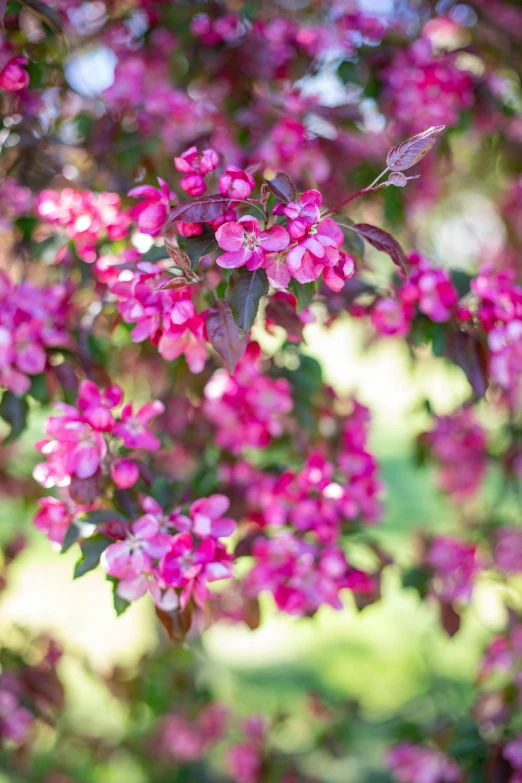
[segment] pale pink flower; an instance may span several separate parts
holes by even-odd
[[[50,497],[41,498],[37,501],[39,509],[34,518],[34,524],[37,529],[48,537],[49,541],[62,545],[67,531],[73,519],[72,515],[64,504],[56,498]]]
[[[224,223],[216,232],[216,238],[220,247],[226,252],[217,259],[218,265],[225,268],[234,268],[246,265],[251,272],[263,265],[266,253],[280,251],[286,248],[291,240],[286,229],[280,226],[273,226],[266,230],[261,232],[257,218],[245,216],[236,221]]]

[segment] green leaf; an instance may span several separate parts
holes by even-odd
[[[130,602],[118,595],[117,591],[119,580],[112,577],[108,577],[109,581],[111,581],[113,586],[113,604],[116,614],[118,617],[122,615],[130,605]]]
[[[314,282],[306,283],[300,283],[293,278],[292,278],[289,285],[290,290],[295,296],[297,300],[297,310],[299,313],[305,310],[309,305],[316,290]]]
[[[243,335],[250,331],[255,321],[261,297],[268,293],[269,287],[266,272],[262,269],[258,269],[252,272],[248,271],[245,266],[234,270],[230,279],[225,298],[232,311],[235,322]]]
[[[89,524],[98,525],[113,521],[121,521],[126,522],[128,521],[123,514],[114,510],[97,510],[99,511],[89,512],[84,516],[83,521]]]
[[[18,397],[9,391],[5,391],[0,402],[0,416],[4,421],[10,425],[11,429],[9,434],[3,442],[4,446],[15,441],[20,436],[27,426],[28,403],[25,397]]]
[[[168,252],[165,246],[153,246],[145,253],[141,256],[140,261],[144,261],[152,263],[168,258],[169,256]]]
[[[34,400],[43,403],[48,400],[48,392],[47,379],[45,374],[41,374],[32,377],[31,387],[28,393]]]
[[[82,530],[82,525],[75,520],[72,522],[67,531],[64,539],[61,551],[63,553],[67,552],[77,541],[85,535],[85,530]]]
[[[201,257],[215,251],[219,247],[215,238],[215,233],[211,227],[206,225],[201,235],[195,236],[185,238],[184,247],[186,253],[190,259],[192,272],[195,272],[199,263]]]
[[[81,545],[82,557],[75,566],[73,579],[76,579],[95,569],[98,565],[103,552],[112,541],[107,536],[96,535],[83,541]]]

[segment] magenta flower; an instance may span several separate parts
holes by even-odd
[[[287,254],[287,263],[292,275],[298,282],[305,283],[310,282],[318,278],[325,267],[335,267],[339,261],[340,257],[339,249],[344,241],[344,236],[340,228],[335,221],[330,218],[326,218],[310,228],[307,232]]]
[[[255,180],[249,173],[234,165],[231,165],[226,168],[225,172],[219,179],[219,184],[220,192],[224,195],[228,195],[233,198],[242,199],[247,199],[250,195],[255,186]]]
[[[192,596],[198,605],[202,608],[208,595],[207,583],[233,577],[231,558],[224,548],[209,538],[205,539],[198,547],[194,548],[194,542],[190,533],[182,532],[171,539],[171,548],[160,563],[160,573],[166,584],[176,587],[182,587],[181,602],[182,609],[186,605]]]
[[[123,391],[117,386],[112,386],[104,392],[99,389],[92,381],[85,380],[81,382],[79,389],[78,406],[83,413],[84,420],[95,430],[102,432],[111,432],[115,424],[115,419],[110,410],[120,404],[123,398]]]
[[[160,190],[149,185],[138,186],[129,191],[128,196],[135,198],[141,198],[145,199],[131,209],[130,215],[137,223],[141,232],[149,235],[156,236],[161,232],[170,208],[170,202],[175,196],[171,192],[166,182],[159,177]]]
[[[151,419],[163,413],[164,411],[164,405],[159,401],[153,401],[142,406],[138,412],[134,415],[132,403],[126,404],[121,413],[120,422],[116,424],[113,431],[114,435],[121,438],[126,448],[141,448],[152,451],[157,449],[160,445],[159,439],[148,430],[147,425]]]
[[[280,226],[274,226],[260,233],[258,220],[250,216],[244,216],[238,221],[229,222],[222,225],[216,233],[217,244],[226,252],[216,260],[218,265],[224,268],[234,268],[246,265],[251,272],[263,265],[267,253],[280,251],[286,248],[291,240],[286,229]]]
[[[322,197],[319,191],[315,190],[308,190],[301,195],[299,201],[295,202],[289,202],[287,205],[279,204],[274,208],[274,214],[280,215],[284,215],[288,218],[289,222],[288,230],[291,237],[296,240],[303,238],[307,233],[311,227],[318,223],[320,219],[320,208],[322,204]]]
[[[101,563],[105,571],[110,575],[122,579],[131,580],[143,573],[151,570],[154,559],[159,559],[169,550],[171,543],[171,536],[161,532],[157,521],[153,516],[146,514],[133,523],[126,539],[109,545],[102,554]]]
[[[434,539],[429,549],[428,560],[435,572],[433,584],[434,591],[441,600],[450,602],[457,601],[468,603],[471,599],[474,583],[483,566],[477,554],[477,546],[455,538],[439,536]]]
[[[180,180],[180,187],[191,196],[198,196],[203,194],[206,188],[204,178],[205,174],[209,173],[217,167],[219,159],[217,154],[213,149],[209,148],[202,151],[201,155],[198,153],[197,148],[193,146],[174,159],[177,170],[188,175]]]
[[[134,485],[139,480],[139,470],[137,465],[129,459],[123,459],[113,465],[111,471],[111,477],[115,485],[120,489],[127,489]]]
[[[391,768],[398,783],[460,783],[464,777],[462,768],[452,759],[444,753],[417,745],[405,743],[396,746],[389,751],[386,758],[387,765]]]
[[[204,229],[204,224],[200,222],[178,222],[177,225],[178,232],[181,236],[185,237],[198,236],[202,234]]]
[[[7,91],[18,91],[26,88],[29,84],[29,75],[24,67],[29,63],[24,57],[14,57],[9,60],[0,72],[0,87]]]

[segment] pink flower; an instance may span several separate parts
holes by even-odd
[[[233,198],[242,199],[247,199],[250,195],[255,186],[255,182],[253,178],[249,173],[234,165],[231,165],[226,167],[225,174],[220,176],[219,181],[220,192],[224,195],[228,195]]]
[[[522,735],[519,736],[505,745],[502,756],[509,761],[512,767],[516,770],[522,770]]]
[[[67,531],[71,523],[73,518],[71,514],[63,503],[55,498],[51,497],[42,498],[37,501],[40,508],[34,518],[34,524],[37,529],[48,537],[49,541],[62,545]]]
[[[170,208],[170,202],[174,197],[164,179],[158,178],[160,189],[147,185],[139,186],[129,191],[128,195],[135,198],[143,198],[144,200],[131,209],[130,215],[137,223],[141,232],[149,235],[156,236],[161,232]]]
[[[463,770],[455,761],[442,752],[411,744],[405,743],[396,746],[387,753],[386,762],[391,769],[398,783],[458,783],[463,780]]]
[[[250,216],[244,216],[238,221],[228,222],[222,225],[216,232],[216,238],[220,247],[227,251],[216,260],[219,266],[226,268],[234,268],[245,265],[251,271],[256,269],[263,265],[266,253],[280,251],[288,246],[290,238],[286,230],[280,226],[274,226],[260,233],[258,220]]]
[[[131,403],[126,404],[121,413],[120,422],[116,424],[113,431],[116,436],[121,438],[126,448],[142,448],[151,451],[156,450],[160,445],[159,439],[148,430],[147,425],[151,419],[163,413],[164,411],[164,405],[159,401],[153,401],[142,406],[136,414],[133,413],[133,407]]]
[[[182,587],[181,604],[182,608],[186,605],[192,596],[200,607],[204,606],[205,601],[208,596],[207,583],[232,577],[231,559],[224,548],[209,538],[205,539],[196,549],[191,533],[183,532],[171,538],[171,547],[160,564],[160,573],[166,584],[176,587]]]
[[[256,743],[246,741],[234,745],[228,750],[227,757],[227,763],[228,771],[232,779],[237,783],[257,783],[261,769],[262,760],[261,751]]]
[[[188,237],[201,235],[203,232],[204,224],[200,222],[178,222],[177,227],[179,234],[184,237]]]
[[[29,75],[24,68],[29,62],[23,57],[14,57],[9,60],[0,72],[0,87],[7,91],[18,91],[26,88],[29,84]]]
[[[389,297],[384,297],[377,301],[371,312],[371,320],[374,327],[382,334],[389,336],[405,336],[409,332],[411,324],[400,301]]]
[[[233,534],[237,525],[234,520],[227,518],[223,518],[223,514],[227,511],[230,505],[230,501],[225,495],[215,494],[207,498],[203,498],[196,501],[190,507],[190,516],[193,522],[192,526],[192,530],[198,537],[203,538],[209,537],[216,538],[227,537]]]
[[[137,465],[130,460],[124,459],[114,464],[111,470],[111,476],[114,483],[119,489],[127,489],[134,485],[139,480],[139,470]]]
[[[487,440],[485,431],[475,419],[471,408],[462,408],[451,415],[436,417],[435,428],[425,436],[433,451],[433,455],[439,464],[437,479],[440,488],[456,502],[460,502],[475,495],[479,490],[488,467]]]
[[[317,279],[325,267],[334,267],[338,264],[340,257],[339,249],[344,241],[344,236],[340,228],[335,221],[330,218],[325,218],[316,225],[308,228],[307,232],[287,254],[287,264],[293,277],[301,283],[306,283]]]
[[[435,572],[433,582],[433,590],[441,600],[450,602],[457,601],[466,603],[470,601],[475,580],[483,566],[478,556],[476,546],[454,538],[440,536],[434,539],[429,549],[428,560]]]
[[[226,370],[216,371],[205,387],[205,397],[204,410],[206,417],[216,426],[216,440],[219,446],[237,454],[245,447],[265,447],[273,437],[279,437],[285,430],[286,416],[293,407],[292,391],[289,383],[284,379],[273,379],[263,374],[258,364],[259,346],[255,343],[250,343],[245,354],[236,367],[235,373],[232,377]]]
[[[110,545],[102,552],[101,563],[105,571],[110,575],[126,581],[132,581],[143,573],[151,571],[154,559],[159,559],[168,551],[172,540],[170,535],[160,532],[159,524],[153,516],[146,514],[133,523],[126,539]],[[142,594],[146,592],[146,587]]]
[[[183,190],[191,196],[198,196],[203,194],[206,188],[204,179],[204,175],[214,170],[217,166],[219,161],[217,153],[211,148],[205,150],[199,155],[196,147],[193,146],[174,159],[177,170],[188,175],[180,180],[180,184]]]
[[[287,205],[279,204],[274,208],[274,214],[281,215],[285,215],[289,221],[288,231],[293,240],[297,240],[302,238],[306,235],[310,228],[319,222],[320,218],[320,208],[322,204],[322,197],[319,191],[315,190],[308,190],[301,195],[299,201],[295,202],[289,202]]]
[[[78,406],[83,413],[84,420],[95,430],[102,432],[111,432],[115,424],[115,419],[110,410],[120,404],[123,398],[123,391],[117,386],[113,386],[103,392],[91,381],[85,380],[81,382],[79,389]]]

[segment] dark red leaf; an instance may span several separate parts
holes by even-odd
[[[230,278],[227,290],[225,295],[226,301],[231,308],[234,320],[243,335],[250,331],[255,321],[262,296],[268,293],[269,287],[266,274],[263,269],[248,271],[245,266],[234,270]]]
[[[395,172],[399,172],[409,169],[417,163],[430,151],[434,144],[437,136],[445,129],[444,125],[440,126],[433,126],[409,139],[398,146],[389,151],[386,160],[387,165],[389,169]]]
[[[57,34],[63,35],[63,23],[60,14],[41,0],[20,0],[22,4],[28,8],[52,29]]]
[[[182,610],[176,610],[169,612],[164,611],[156,607],[156,613],[168,636],[171,641],[182,643],[191,626],[192,620],[192,611],[190,603]]]
[[[408,274],[407,260],[403,250],[399,243],[387,232],[373,225],[363,223],[350,226],[351,230],[355,232],[364,238],[376,249],[389,255],[395,265],[399,267],[407,277]]]
[[[161,285],[159,290],[164,290],[177,289],[182,288],[190,284],[185,277],[179,276],[181,277],[174,277]]]
[[[284,328],[287,332],[288,338],[300,341],[302,337],[303,326],[297,314],[296,310],[289,301],[271,297],[265,309],[265,317],[276,324]]]
[[[449,331],[447,339],[446,350],[448,357],[463,370],[475,394],[481,397],[485,396],[488,386],[488,349],[476,336],[457,330]]]
[[[265,180],[270,191],[281,201],[285,203],[296,200],[297,194],[295,185],[289,176],[283,173],[279,173],[271,180]]]
[[[0,26],[4,27],[4,20],[6,9],[7,4],[7,0],[0,0]]]
[[[240,337],[240,330],[234,320],[232,312],[228,304],[223,300],[218,300],[209,310],[207,316],[207,333],[209,341],[214,348],[224,361],[228,369],[232,373],[237,363],[244,353],[247,345],[247,337]]]
[[[214,220],[226,211],[231,201],[230,197],[219,194],[215,194],[202,197],[189,202],[178,202],[169,213],[165,228],[166,230],[174,221],[189,222],[208,222]]]
[[[440,601],[440,619],[442,627],[451,638],[457,633],[460,628],[461,620],[460,616],[451,603]]]

